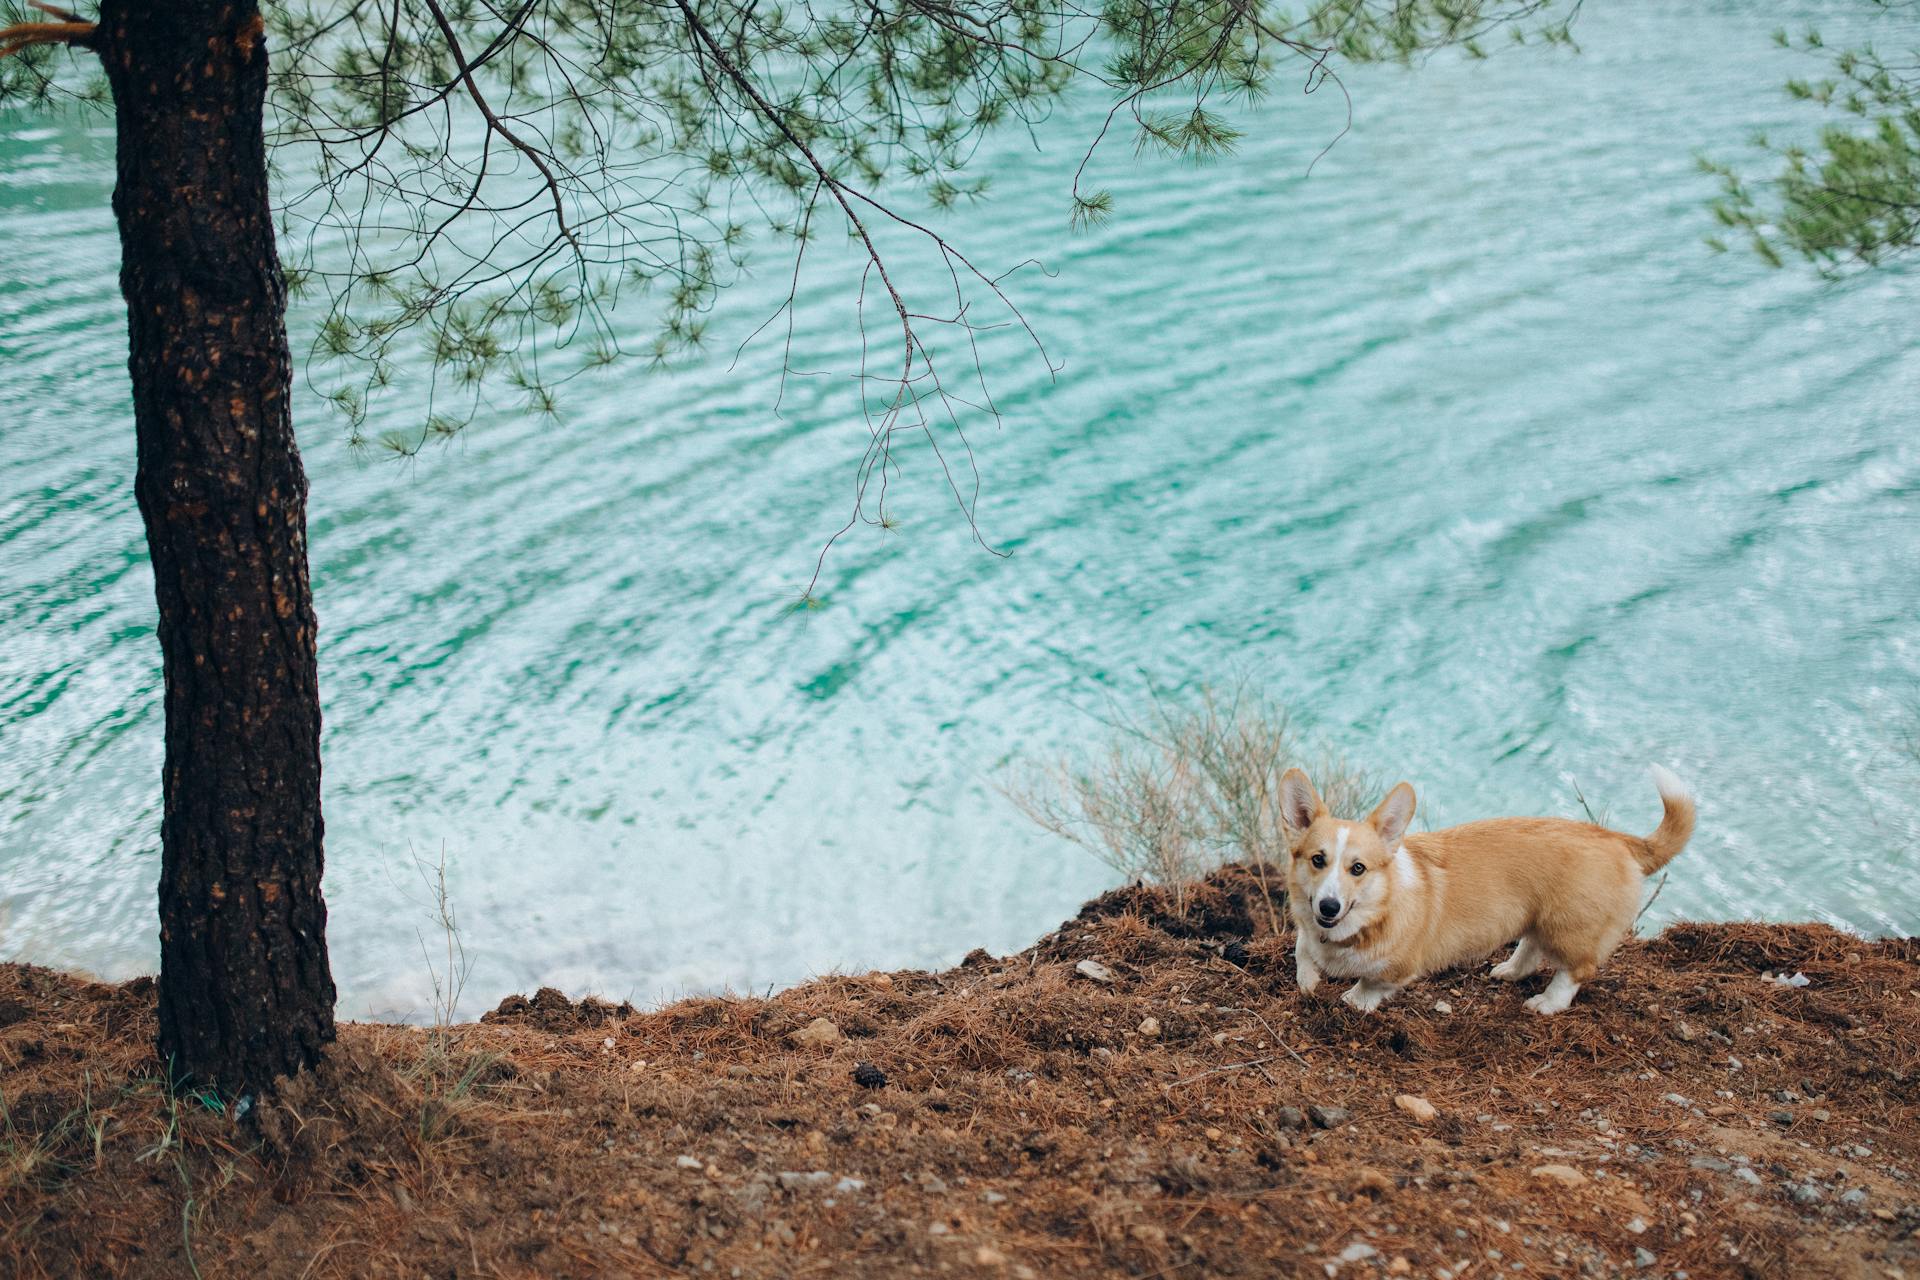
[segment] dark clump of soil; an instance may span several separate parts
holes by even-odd
[[[638,1012],[632,1004],[623,1001],[619,1006],[589,995],[575,1002],[555,988],[541,987],[531,999],[518,994],[508,996],[493,1010],[482,1015],[481,1023],[516,1024],[551,1032],[568,1032],[599,1027],[608,1022],[633,1016]]]
[[[1543,1021],[1520,1007],[1542,978],[1515,987],[1464,971],[1420,982],[1371,1017],[1294,986],[1284,911],[1257,869],[1234,867],[1176,896],[1139,885],[1105,895],[1028,951],[1000,959],[975,951],[955,970],[824,978],[767,999],[699,998],[648,1012],[549,990],[509,999],[476,1024],[440,1029],[346,1023],[325,1063],[237,1115],[215,1096],[168,1090],[154,1059],[152,982],[108,986],[25,966],[0,966],[0,1276],[473,1276],[1008,1277],[1622,1275],[1920,1277],[1920,949],[1912,939],[1871,942],[1819,926],[1685,925],[1628,945],[1565,1013]]]

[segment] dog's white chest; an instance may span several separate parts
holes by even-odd
[[[1384,972],[1387,966],[1387,960],[1356,948],[1322,943],[1314,934],[1311,926],[1304,926],[1302,935],[1310,958],[1320,972],[1330,977],[1360,979],[1376,978]]]

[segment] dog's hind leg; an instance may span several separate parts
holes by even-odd
[[[1500,980],[1517,981],[1530,975],[1538,969],[1543,958],[1542,953],[1532,936],[1528,935],[1522,938],[1509,958],[1491,969],[1491,976]]]

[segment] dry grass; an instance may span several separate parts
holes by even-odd
[[[1115,890],[1019,956],[973,955],[953,970],[831,977],[764,999],[704,998],[646,1012],[546,991],[445,1031],[347,1024],[328,1062],[241,1124],[193,1096],[166,1094],[153,1068],[151,984],[110,987],[23,967],[0,968],[0,1087],[10,1114],[8,1181],[0,1190],[0,1275],[439,1276],[1043,1277],[1174,1276],[1379,1276],[1398,1257],[1417,1276],[1533,1275],[1874,1276],[1920,1267],[1920,941],[1867,942],[1819,926],[1687,925],[1629,944],[1568,1013],[1543,1022],[1521,1011],[1522,990],[1463,973],[1419,984],[1371,1019],[1298,992],[1258,874],[1233,866],[1175,896],[1143,885]],[[1422,1094],[1439,1112],[1423,1125],[1394,1105],[1397,1093]],[[1531,1171],[1564,1163],[1587,1181],[1570,1190]],[[421,1071],[438,1054],[460,1067],[458,1089]],[[822,1017],[841,1037],[815,1046],[794,1037]],[[1348,1112],[1323,1130],[1298,1114],[1316,1105]],[[1808,975],[1804,989],[1763,981],[1780,970]],[[855,1083],[861,1062],[885,1073],[881,1088]],[[1106,966],[1111,983],[1078,975],[1082,959]],[[1788,1184],[1818,1187],[1817,1201],[1797,1203]]]
[[[1285,708],[1243,686],[1225,695],[1206,688],[1186,699],[1156,692],[1144,717],[1115,717],[1111,743],[1098,757],[1063,759],[1017,776],[1005,789],[1018,808],[1042,827],[1085,848],[1130,879],[1165,887],[1184,910],[1186,888],[1226,862],[1241,861],[1257,868],[1284,863],[1290,835],[1279,804],[1279,779],[1290,766],[1304,767],[1334,813],[1349,817],[1366,811],[1385,790],[1379,778],[1332,751],[1307,747]]]

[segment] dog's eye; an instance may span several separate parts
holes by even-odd
[[[1362,875],[1366,869],[1365,865],[1362,862],[1356,861],[1348,868],[1353,876],[1358,877]]]
[[[1311,857],[1311,865],[1317,869],[1324,868],[1327,860],[1324,854],[1316,853]]]

